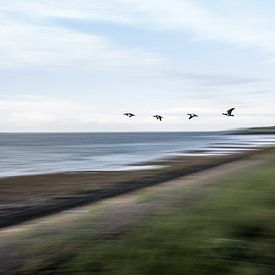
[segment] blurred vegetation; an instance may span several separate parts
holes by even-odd
[[[257,127],[247,128],[239,130],[236,130],[235,133],[238,134],[269,134],[274,135],[275,131],[275,126],[268,126],[270,127],[266,126],[268,127]]]
[[[194,202],[194,205],[186,210],[184,204],[178,203],[172,214],[168,211],[148,219],[144,225],[119,235],[96,239],[90,230],[72,230],[70,234],[53,233],[47,236],[41,234],[40,242],[29,243],[22,253],[26,259],[20,269],[27,274],[52,273],[63,272],[69,274],[143,274],[236,274],[275,274],[275,171],[274,166],[275,160],[270,160],[256,169],[248,170],[212,183],[204,187],[209,191],[209,195],[202,200]],[[88,224],[79,222],[78,228]]]

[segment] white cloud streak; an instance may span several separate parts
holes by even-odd
[[[118,45],[110,39],[102,35],[78,32],[68,28],[55,25],[42,24],[38,23],[34,20],[35,16],[40,15],[39,10],[35,10],[41,6],[30,1],[23,5],[22,2],[12,1],[6,3],[6,5],[4,0],[0,9],[0,37],[1,41],[0,46],[0,69],[37,68],[55,69],[59,67],[74,69],[105,70],[114,72],[141,73],[151,73],[163,64],[163,59],[157,54],[138,48],[126,48]],[[62,16],[50,1],[45,1],[45,9],[41,16],[54,15]],[[21,16],[11,16],[12,12],[20,12]],[[24,20],[28,17],[32,18],[32,20]]]
[[[261,15],[245,13],[242,17],[223,14],[216,10],[203,6],[196,0],[94,0],[80,0],[76,1],[70,0],[63,1],[47,0],[29,0],[25,1],[17,0],[2,0],[1,9],[5,11],[38,16],[53,18],[83,19],[94,21],[104,21],[121,24],[134,25],[159,30],[183,30],[192,32],[199,39],[214,40],[249,47],[257,47],[263,50],[274,53],[275,51],[275,26],[267,23]],[[236,9],[235,3],[240,1],[232,1],[224,2],[224,10]],[[263,3],[259,1],[259,6]]]
[[[6,22],[0,26],[0,36],[1,40],[0,49],[0,68],[16,68],[43,67],[49,68],[61,66],[65,67],[70,66],[76,66],[76,68],[99,70],[117,70],[133,72],[137,71],[141,71],[147,67],[151,69],[160,65],[161,61],[156,55],[151,55],[138,49],[123,50],[116,47],[112,41],[106,38],[95,35],[88,35],[74,32],[66,29],[36,26],[26,24],[22,25]]]
[[[44,20],[48,18],[62,18],[106,22],[131,25],[162,31],[167,30],[186,31],[192,33],[194,38],[201,39],[219,41],[245,47],[255,47],[272,54],[270,58],[271,63],[275,54],[275,26],[264,25],[259,18],[254,19],[247,14],[242,21],[239,17],[235,20],[214,10],[204,8],[194,0],[99,0],[58,1],[52,0],[29,0],[25,1],[17,0],[2,0],[0,10],[3,16],[0,22],[0,37],[1,41],[0,48],[0,67],[4,68],[44,66],[48,67],[73,65],[80,68],[117,70],[131,71],[131,67],[138,71],[152,71],[163,65],[165,61],[159,55],[139,49],[123,49],[108,38],[93,34],[84,34],[66,27],[43,25]]]

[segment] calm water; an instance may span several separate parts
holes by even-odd
[[[255,146],[263,146],[274,142],[273,136],[241,136],[229,135],[218,133],[166,133],[146,133],[58,133],[0,134],[0,177],[15,175],[57,172],[80,171],[107,170],[143,169],[147,167],[135,165],[140,162],[161,158],[168,156],[184,154],[193,154],[197,155],[208,154],[218,154],[231,153],[237,151],[242,147],[249,148]]]

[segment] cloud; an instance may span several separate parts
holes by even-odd
[[[11,68],[46,67],[61,67],[73,66],[84,69],[103,70],[141,71],[147,67],[157,67],[161,63],[160,59],[155,55],[151,55],[138,49],[124,50],[118,48],[109,39],[95,35],[89,35],[77,33],[66,29],[26,25],[10,24],[0,25],[0,35],[1,39],[0,50],[1,57],[0,62],[0,68]]]
[[[153,109],[167,116],[164,124],[157,124],[158,129],[186,129],[182,123],[186,116],[186,112],[197,112],[203,116],[195,122],[197,129],[208,129],[212,127],[235,127],[245,121],[238,117],[231,121],[232,125],[225,126],[223,117],[216,118],[226,107],[236,106],[243,110],[242,117],[253,112],[247,109],[259,104],[255,110],[256,114],[263,114],[261,119],[272,120],[271,116],[265,118],[264,113],[272,114],[272,98],[244,96],[247,91],[266,89],[271,90],[274,83],[266,83],[259,77],[234,74],[244,69],[259,71],[264,75],[263,67],[248,68],[245,64],[237,68],[244,59],[231,61],[231,56],[223,56],[226,62],[208,59],[208,63],[199,65],[198,59],[194,64],[198,64],[196,68],[200,73],[194,71],[189,73],[186,64],[192,65],[192,59],[197,51],[201,50],[204,56],[204,41],[215,41],[246,48],[253,47],[270,54],[270,61],[275,54],[275,25],[256,12],[250,14],[251,8],[244,12],[233,6],[238,1],[221,1],[218,7],[204,1],[192,0],[41,0],[1,0],[0,13],[0,69],[11,69],[21,73],[25,69],[33,69],[28,78],[23,80],[15,87],[11,87],[9,78],[5,79],[5,74],[17,79],[16,74],[3,72],[3,83],[11,94],[29,93],[38,94],[59,94],[65,98],[60,102],[55,96],[48,100],[44,98],[19,98],[8,100],[0,100],[0,124],[2,129],[29,130],[115,130],[119,129],[134,130],[147,130],[155,129],[155,121],[148,119]],[[184,65],[183,54],[177,61],[174,53],[169,61],[169,51],[181,49],[182,45],[171,45],[175,40],[164,41],[165,37],[184,36],[184,39],[193,39],[189,46],[196,46],[194,50],[188,47],[189,61]],[[133,42],[123,45],[105,35],[115,28],[118,34],[122,25],[128,25],[119,36],[122,41],[128,39],[127,32],[132,31],[131,36],[142,33],[136,28],[150,30]],[[156,52],[146,49],[147,36],[157,32],[157,40],[166,43],[160,50],[165,49],[166,56],[159,54],[157,44],[153,44]],[[142,113],[136,121],[121,120],[120,113],[117,118],[114,113],[128,107]],[[57,85],[52,75],[56,72],[64,77],[75,76],[74,82],[70,78],[65,86]],[[125,78],[125,74],[157,75],[156,78]],[[75,97],[76,103],[65,101],[74,90],[84,99]],[[94,104],[94,114],[85,104],[90,94],[90,105]],[[45,72],[36,69],[55,70],[43,78]],[[143,47],[128,46],[138,40]],[[215,50],[216,46],[212,49],[207,48],[205,54]],[[79,23],[85,23],[86,33]],[[104,108],[104,114],[100,114],[99,108]],[[207,73],[210,69],[219,73]],[[67,89],[72,82],[75,87]],[[74,75],[74,70],[79,70],[78,75]],[[98,82],[94,81],[98,75],[100,79]],[[96,24],[97,32],[92,31]]]
[[[151,111],[138,113],[136,118],[130,120],[124,117],[120,111],[114,112],[107,112],[102,113],[99,109],[96,113],[89,103],[85,104],[70,100],[53,97],[33,96],[9,97],[7,98],[0,98],[0,119],[1,131],[25,132],[28,131],[53,131],[57,132],[64,131],[130,131],[135,130],[146,131],[170,131],[181,130],[185,131],[196,130],[214,130],[229,128],[243,127],[249,125],[272,124],[273,116],[272,117],[273,109],[272,103],[265,107],[264,113],[261,106],[256,106],[253,113],[249,107],[241,108],[237,106],[234,119],[227,119],[220,114],[227,109],[223,106],[206,106],[199,104],[187,104],[180,106],[157,108]],[[197,119],[190,122],[187,118],[186,114],[190,112],[195,112],[201,116]],[[159,113],[165,117],[163,123],[157,123],[152,116],[155,113]]]
[[[215,86],[216,85],[218,86],[223,85],[221,86],[228,85],[237,85],[241,84],[254,83],[263,80],[258,77],[240,76],[229,74],[217,74],[197,73],[178,73],[177,75],[180,79],[196,81],[197,82],[201,82],[202,84],[206,84]]]
[[[83,19],[97,21],[106,21],[118,23],[141,25],[148,28],[152,27],[160,29],[189,29],[202,36],[212,39],[219,39],[244,44],[251,44],[274,49],[274,43],[270,43],[270,35],[274,38],[273,30],[274,26],[264,23],[260,14],[251,13],[246,9],[241,10],[243,16],[237,16],[241,6],[244,7],[247,3],[237,6],[235,1],[223,1],[223,9],[218,10],[208,5],[203,5],[197,0],[107,0],[80,0],[76,1],[72,0],[61,1],[49,0],[30,0],[22,2],[21,0],[1,0],[1,10],[7,12],[15,12],[19,14],[24,14],[58,18]],[[253,1],[257,5],[262,7],[261,3]],[[232,9],[234,13],[227,12]],[[267,28],[268,26],[273,28],[272,30]]]
[[[261,96],[263,95],[267,96],[266,95],[274,94],[274,90],[253,90],[251,91],[246,91],[242,92],[242,94],[255,95]]]
[[[1,41],[0,46],[0,69],[39,68],[54,69],[60,67],[74,69],[87,69],[96,71],[105,70],[115,72],[151,74],[159,68],[163,63],[163,59],[155,53],[149,52],[139,48],[125,48],[118,45],[108,38],[100,35],[92,34],[87,34],[59,26],[52,26],[36,24],[19,19],[14,19],[6,14],[0,18],[0,37]]]
[[[100,129],[100,127],[115,127],[119,121],[118,117],[114,119],[111,115],[107,115],[95,113],[90,110],[90,106],[73,102],[68,100],[49,97],[37,96],[20,96],[22,97],[4,98],[0,98],[0,119],[1,131],[74,131],[74,130],[78,131],[90,129],[91,130]]]
[[[165,62],[158,54],[138,49],[124,49],[109,39],[98,35],[80,33],[72,30],[68,27],[62,27],[57,25],[56,21],[50,25],[50,18],[61,18],[122,24],[159,31],[190,32],[195,40],[202,40],[219,41],[243,47],[251,47],[258,48],[271,54],[269,61],[273,62],[275,51],[275,26],[266,20],[261,15],[245,13],[243,17],[237,16],[239,6],[234,6],[234,1],[223,2],[223,9],[214,8],[209,5],[204,5],[196,0],[92,0],[80,0],[76,1],[70,0],[63,1],[47,0],[30,0],[26,1],[16,0],[1,0],[2,18],[0,22],[1,54],[1,67],[35,66],[39,65],[46,66],[65,66],[72,65],[98,69],[105,68],[113,69],[118,68],[128,72],[130,66],[140,68],[151,66],[155,69]],[[236,16],[224,11],[235,9]],[[148,71],[154,71],[150,67]]]
[[[193,34],[193,37],[198,40],[203,40],[218,41],[244,47],[251,47],[258,48],[273,55],[275,52],[275,26],[273,22],[269,22],[266,17],[268,13],[268,9],[262,16],[260,13],[251,13],[246,9],[244,9],[245,5],[236,6],[234,1],[223,1],[223,5],[217,10],[209,5],[202,5],[199,1],[193,0],[179,0],[161,1],[133,0],[127,2],[130,4],[126,7],[131,11],[134,11],[140,15],[142,15],[139,22],[143,27],[150,27],[161,31],[166,30],[188,31]],[[262,6],[260,2],[256,2],[256,8]],[[235,11],[230,14],[230,10]],[[243,16],[238,16],[239,12]],[[240,7],[243,8],[240,12]]]
[[[123,7],[124,7],[123,1],[103,0],[102,1],[96,0],[68,0],[64,1],[46,0],[28,0],[23,2],[20,0],[2,0],[0,9],[4,12],[13,14],[18,15],[26,15],[35,19],[43,17],[55,18],[78,19],[90,20],[99,21],[106,21],[115,23],[119,23],[130,24],[134,23],[132,18]]]

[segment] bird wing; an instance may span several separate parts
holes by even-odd
[[[230,114],[232,113],[235,108],[232,108],[228,110],[227,113]]]

